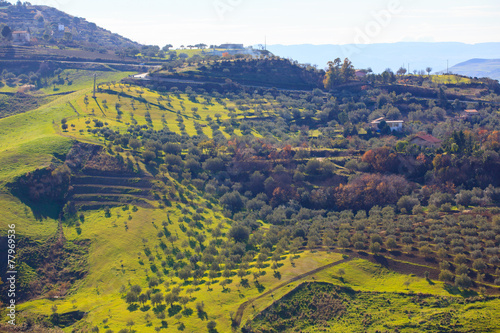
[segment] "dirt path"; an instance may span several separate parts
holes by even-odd
[[[279,285],[252,299],[246,301],[240,305],[236,313],[234,320],[238,328],[240,325],[244,310],[252,303],[257,300],[267,296],[275,291],[284,287],[291,283],[307,277],[315,274],[321,271],[343,263],[350,261],[355,258],[350,257],[349,258],[343,259],[317,268],[308,272],[298,275],[287,281]]]

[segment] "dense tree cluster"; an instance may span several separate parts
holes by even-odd
[[[346,83],[355,78],[355,70],[350,60],[346,58],[343,63],[339,57],[332,62],[328,62],[328,70],[323,81],[325,89],[329,90],[334,88],[341,84]]]

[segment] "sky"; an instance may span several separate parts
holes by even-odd
[[[129,0],[31,0],[31,4],[40,4],[52,6],[71,15],[85,18],[106,29],[143,44],[163,46],[170,43],[175,46],[203,43],[208,45],[226,43],[238,43],[247,45],[270,44],[294,45],[299,44],[359,44],[390,43],[406,41],[439,42],[451,41],[471,44],[489,42],[500,42],[500,1],[496,0],[383,0],[353,0],[349,1],[325,0]]]

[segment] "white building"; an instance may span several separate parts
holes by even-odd
[[[12,39],[14,43],[26,43],[30,42],[31,38],[30,37],[30,33],[27,31],[13,31],[12,34]]]
[[[383,121],[385,121],[388,126],[390,127],[391,131],[402,131],[404,122],[403,120],[385,120],[385,117],[381,117],[379,118],[374,120],[370,123],[372,128],[377,129],[378,129],[378,125]]]

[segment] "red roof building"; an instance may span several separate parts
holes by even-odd
[[[414,144],[419,146],[422,147],[437,147],[441,145],[442,141],[429,134],[416,134],[409,142],[410,144]]]

